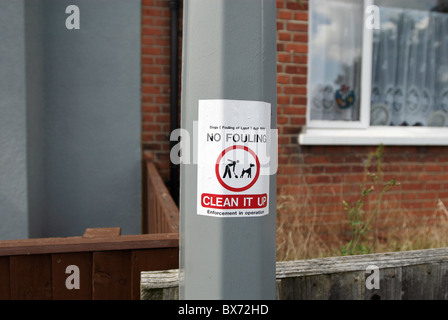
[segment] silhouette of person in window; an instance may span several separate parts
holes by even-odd
[[[223,177],[224,178],[226,178],[228,174],[229,178],[232,178],[231,171],[231,166],[232,168],[233,173],[236,179],[237,178],[238,178],[237,174],[235,172],[235,167],[238,162],[239,164],[239,160],[234,161],[229,159],[228,160],[230,163],[226,165],[225,171]]]

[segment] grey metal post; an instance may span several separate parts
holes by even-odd
[[[198,214],[198,182],[198,168],[197,161],[205,161],[198,158],[198,143],[202,143],[197,134],[196,125],[201,126],[198,122],[199,101],[215,99],[242,101],[241,113],[244,114],[244,101],[256,101],[270,104],[270,129],[276,129],[276,0],[189,0],[184,2],[183,27],[182,103],[182,128],[190,133],[191,145],[190,159],[183,159],[181,164],[180,199],[181,224],[180,237],[181,246],[180,261],[181,277],[180,299],[275,299],[275,256],[276,194],[276,173],[268,175],[269,187],[268,186],[269,203],[266,208],[268,214],[260,216],[218,217]],[[211,161],[215,161],[217,154],[209,154]],[[272,135],[272,143],[276,143],[276,136]],[[275,152],[269,156],[276,159],[276,147]],[[224,113],[222,109],[216,109],[216,113]],[[235,195],[244,194],[236,191]]]

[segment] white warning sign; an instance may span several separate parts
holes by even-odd
[[[198,112],[198,154],[197,159],[198,163],[197,186],[198,190],[197,209],[199,215],[222,217],[253,217],[266,215],[269,211],[269,178],[270,152],[272,144],[270,131],[271,107],[269,103],[254,101],[228,100],[200,100]]]

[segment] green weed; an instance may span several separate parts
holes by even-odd
[[[385,183],[384,184],[382,167],[384,150],[384,146],[380,145],[376,151],[369,153],[365,166],[365,175],[369,180],[371,184],[368,187],[365,183],[361,184],[361,197],[353,204],[349,204],[347,201],[343,200],[344,209],[347,213],[347,219],[351,229],[351,238],[349,242],[341,248],[341,255],[350,255],[371,253],[373,246],[369,246],[366,240],[366,236],[369,230],[372,221],[380,209],[384,194],[400,184],[393,178]],[[378,189],[378,186],[380,191],[373,210],[369,213],[364,210],[364,204],[368,197]],[[373,174],[368,172],[368,168],[371,167],[373,160],[376,160],[377,165],[376,168],[377,172]]]

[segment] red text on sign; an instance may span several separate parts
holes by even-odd
[[[236,195],[218,195],[205,193],[201,195],[201,203],[202,207],[208,208],[221,209],[254,209],[263,208],[267,206],[267,194]]]

